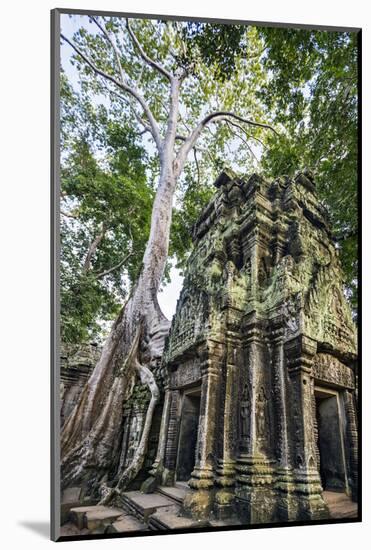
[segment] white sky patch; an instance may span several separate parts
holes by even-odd
[[[175,312],[176,308],[177,301],[179,297],[183,284],[184,277],[180,275],[180,271],[176,267],[172,267],[170,272],[171,282],[162,288],[158,294],[158,301],[161,309],[165,316],[170,320],[171,320]]]

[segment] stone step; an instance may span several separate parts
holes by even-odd
[[[69,518],[69,514],[71,509],[82,505],[81,498],[81,493],[82,491],[80,487],[71,487],[66,489],[62,492],[61,501],[60,513],[61,517],[60,520],[62,525],[67,522]],[[89,504],[88,502],[85,504]]]
[[[341,518],[356,518],[358,514],[358,507],[357,503],[353,502],[349,496],[344,493],[341,493],[333,491],[323,491],[323,497],[325,501],[328,506],[330,515],[332,519]]]
[[[210,519],[209,524],[212,527],[219,527],[234,526],[243,525],[243,521],[242,523],[236,516],[232,516],[232,517],[224,519]]]
[[[158,531],[176,529],[185,529],[205,526],[205,522],[198,522],[192,519],[180,515],[180,506],[173,504],[172,506],[162,507],[155,512],[149,517],[148,526],[150,530]]]
[[[183,529],[209,527],[223,527],[228,526],[241,525],[241,522],[236,518],[231,518],[227,520],[219,520],[215,519],[205,520],[197,520],[185,517],[180,514],[180,505],[172,505],[174,506],[160,508],[149,517],[148,524],[149,529],[158,531],[178,529]]]
[[[180,504],[182,503],[187,493],[191,490],[186,483],[176,483],[175,486],[170,487],[162,486],[158,487],[157,492],[171,499]]]
[[[70,511],[70,521],[76,525],[80,530],[85,528],[91,531],[95,531],[99,529],[105,528],[116,520],[125,513],[122,509],[112,508],[105,506],[98,505],[96,506],[87,506],[72,508]]]
[[[150,515],[160,508],[172,506],[175,502],[173,500],[159,493],[147,494],[142,493],[139,491],[130,491],[122,494],[121,499],[123,505],[127,511],[141,521],[146,523]]]
[[[89,530],[85,529],[79,529],[76,525],[71,522],[66,523],[60,527],[60,536],[67,537],[81,535],[89,534]]]
[[[356,508],[352,510],[343,511],[345,510],[335,510],[329,513],[332,519],[353,518],[357,518],[358,516],[358,509]]]
[[[323,496],[327,503],[332,504],[332,503],[345,502],[351,501],[350,497],[345,493],[343,492],[327,491],[323,491]]]
[[[122,533],[142,531],[148,531],[148,526],[144,523],[140,521],[136,518],[130,515],[126,515],[124,516],[120,516],[117,520],[107,527],[106,532],[109,533]]]

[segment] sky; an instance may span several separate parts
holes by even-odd
[[[182,288],[184,277],[180,275],[180,271],[176,268],[172,266],[170,274],[171,280],[169,284],[162,288],[158,295],[158,301],[161,308],[166,317],[170,320],[175,313],[176,305],[178,299]]]

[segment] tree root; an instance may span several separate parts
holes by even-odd
[[[144,426],[139,445],[131,463],[120,476],[115,487],[109,488],[106,486],[102,486],[102,491],[103,497],[98,504],[107,505],[112,501],[114,497],[119,495],[138,474],[143,465],[148,444],[151,426],[155,408],[159,400],[160,394],[155,378],[149,368],[141,364],[136,357],[134,360],[134,365],[142,384],[148,386],[151,393],[151,399],[146,414]]]

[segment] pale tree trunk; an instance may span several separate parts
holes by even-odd
[[[122,423],[123,405],[133,389],[137,373],[147,385],[152,381],[146,369],[161,357],[165,339],[169,328],[169,322],[162,313],[158,305],[157,297],[167,257],[173,198],[176,181],[171,164],[167,161],[162,168],[152,212],[150,236],[146,247],[141,271],[130,297],[118,316],[104,345],[101,356],[88,381],[74,410],[64,426],[61,437],[61,459],[62,487],[87,484],[90,489],[96,489],[112,466],[115,457],[119,451],[118,445]],[[155,402],[152,383],[152,397],[145,424],[144,438],[141,442],[137,461],[139,465],[146,449]]]
[[[170,324],[159,308],[157,297],[165,267],[168,251],[173,199],[177,177],[180,173],[174,159],[175,140],[177,127],[180,80],[170,76],[170,111],[165,136],[161,138],[150,110],[138,93],[124,84],[125,90],[130,90],[146,112],[154,139],[158,148],[160,163],[160,176],[152,211],[150,232],[139,277],[127,302],[120,313],[103,348],[101,357],[84,389],[74,410],[64,426],[61,437],[61,469],[62,487],[85,484],[90,493],[97,492],[111,468],[119,451],[118,445],[121,437],[123,405],[132,391],[138,372],[151,391],[152,396],[147,414],[142,438],[134,460],[134,464],[128,473],[119,474],[120,487],[131,480],[142,464],[147,446],[154,409],[154,386],[146,368],[161,358],[164,343]],[[141,338],[136,342],[138,333]]]

